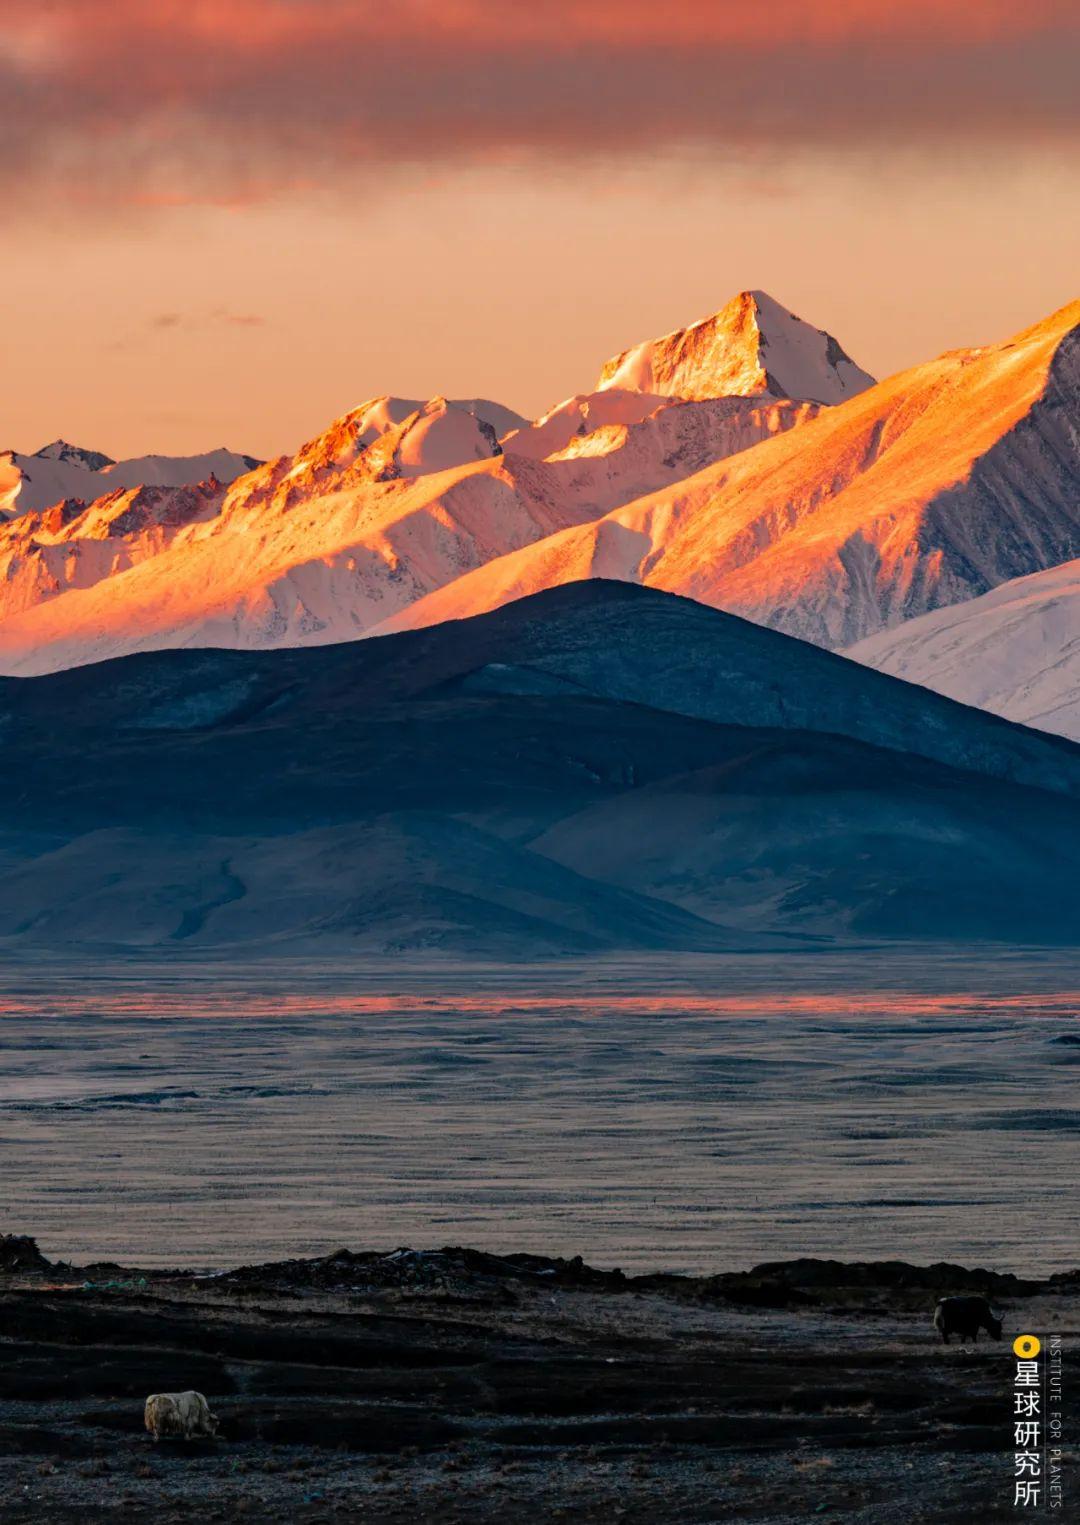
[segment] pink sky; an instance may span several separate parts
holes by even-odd
[[[526,7],[495,0],[396,0],[0,0],[0,176],[7,214],[0,224],[5,364],[0,390],[0,445],[32,450],[58,433],[115,454],[230,446],[266,455],[293,447],[351,404],[381,391],[494,395],[531,414],[590,384],[607,354],[710,311],[743,286],[763,287],[807,318],[833,330],[860,363],[881,375],[955,345],[997,339],[1079,293],[1080,201],[1075,191],[1080,129],[1080,10],[1073,0],[798,0],[755,6],[723,0],[552,0]]]

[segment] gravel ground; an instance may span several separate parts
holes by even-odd
[[[79,1270],[42,1261],[23,1242],[0,1275],[0,1485],[5,1521],[235,1520],[495,1521],[786,1522],[829,1516],[872,1524],[1012,1518],[1011,1337],[1020,1330],[1063,1335],[1066,1367],[1080,1321],[1080,1275],[1034,1283],[951,1267],[794,1262],[718,1278],[621,1277],[572,1262],[456,1251],[334,1257],[247,1268],[213,1278],[97,1266]],[[929,1322],[936,1295],[961,1289],[987,1292],[1005,1314],[1003,1343],[942,1347]],[[216,1441],[151,1441],[142,1428],[142,1403],[149,1391],[203,1390],[222,1424]],[[1071,1456],[1065,1447],[1066,1511]]]

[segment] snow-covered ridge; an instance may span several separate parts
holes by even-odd
[[[232,483],[214,516],[185,528],[158,554],[117,564],[117,574],[32,606],[6,607],[0,581],[0,671],[43,672],[141,649],[200,644],[249,648],[352,640],[464,574],[571,526],[593,521],[613,507],[682,478],[725,455],[806,423],[818,410],[811,404],[765,399],[731,398],[669,405],[637,424],[594,431],[547,461],[499,451],[480,420],[438,400],[379,434],[390,412],[383,398],[345,415],[294,455],[269,462]],[[445,470],[415,470],[414,445],[430,466],[432,449],[448,444],[442,428],[485,456]]]
[[[133,518],[111,492],[89,506],[65,504],[54,531],[30,519],[6,541],[12,559],[0,589],[0,672],[35,673],[159,646],[208,645],[251,647],[322,644],[470,615],[555,585],[596,577],[638,581],[735,612],[818,644],[840,648],[929,611],[977,597],[1001,582],[1080,556],[1080,302],[1005,342],[948,354],[831,405],[774,396],[775,389],[800,390],[824,357],[846,386],[838,345],[749,292],[702,324],[646,346],[650,385],[700,383],[752,390],[701,399],[613,384],[624,355],[600,390],[571,397],[531,425],[497,403],[375,397],[344,414],[295,453],[258,466],[168,525]],[[36,470],[81,471],[58,447],[54,458],[33,458]],[[111,559],[85,548],[103,523]],[[115,489],[116,469],[91,474]]]
[[[730,395],[770,395],[835,405],[874,385],[874,378],[857,366],[832,336],[801,320],[763,291],[742,291],[718,312],[660,338],[638,344],[605,363],[597,385],[600,390],[611,388],[697,399]]]
[[[471,615],[556,584],[597,576],[640,582],[693,598],[822,645],[840,648],[900,621],[983,593],[1001,582],[1080,555],[1080,302],[1002,344],[953,353],[885,381],[836,408],[824,408],[798,431],[765,441],[642,498],[469,574],[396,617],[391,629]]]
[[[276,480],[287,480],[308,490],[325,490],[329,478],[351,469],[353,478],[385,481],[442,471],[500,455],[499,433],[523,427],[525,420],[503,405],[482,399],[451,401],[441,396],[425,401],[382,395],[365,401],[333,421],[323,432],[303,444],[295,454],[268,464]]]
[[[258,458],[220,448],[194,456],[168,456],[154,454],[113,463],[103,468],[102,473],[112,488],[131,488],[141,486],[179,487],[213,479],[226,484],[261,464]]]
[[[116,464],[112,458],[102,452],[90,450],[73,445],[66,441],[59,439],[35,452],[36,458],[56,460],[71,465],[79,466],[91,471],[99,471],[108,466]]]
[[[1080,741],[1080,560],[1075,560],[1012,580],[979,597],[911,620],[848,648],[845,654],[864,664],[1015,721]]]
[[[672,405],[671,397],[614,388],[576,395],[559,404],[534,422],[503,435],[502,446],[506,452],[542,459],[565,449],[574,440],[611,425],[629,426],[638,423],[661,408]]]
[[[0,619],[34,607],[73,589],[86,589],[160,553],[186,526],[208,520],[219,512],[226,490],[224,484],[212,481],[174,488],[155,486],[118,489],[88,505],[77,499],[66,499],[41,511],[30,511],[0,523]]]
[[[456,418],[466,415],[483,426],[485,436],[492,432],[496,440],[528,423],[521,415],[503,404],[489,399],[448,399],[444,397],[429,399],[410,399],[389,395],[380,395],[359,404],[329,427],[350,432],[357,447],[368,447],[381,437],[406,423],[412,415],[439,413]],[[304,446],[299,453],[303,454],[312,447]]]
[[[181,487],[213,479],[226,484],[260,464],[254,457],[222,448],[191,456],[152,455],[119,461],[58,439],[31,457],[11,450],[0,454],[0,513],[8,518],[44,509],[69,498],[89,503],[111,492],[143,485]]]
[[[479,415],[450,403],[445,398],[435,398],[415,409],[398,423],[390,426],[366,447],[372,475],[385,480],[397,477],[414,477],[447,470],[479,460],[490,459],[503,453],[495,426]]]

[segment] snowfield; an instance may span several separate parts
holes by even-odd
[[[1006,583],[983,596],[916,619],[850,647],[845,654],[867,665],[1018,722],[1080,741],[1080,559]]]

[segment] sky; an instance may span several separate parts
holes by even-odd
[[[351,406],[378,393],[494,397],[532,416],[592,384],[608,355],[716,309],[738,290],[757,286],[837,337],[857,361],[880,377],[950,348],[1000,339],[1080,295],[1080,7],[1075,0],[738,0],[394,0],[0,0],[0,355],[0,448],[31,450],[58,436],[117,455],[230,447],[266,457],[293,449]]]

